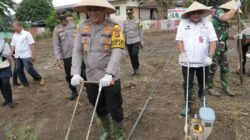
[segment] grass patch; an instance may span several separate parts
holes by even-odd
[[[52,33],[51,32],[49,29],[46,29],[45,31],[35,37],[36,40],[47,39],[48,39],[52,37]]]
[[[4,137],[8,140],[38,140],[40,132],[40,129],[34,127],[34,126],[26,124],[22,124],[20,127],[16,127],[8,131],[4,134]]]

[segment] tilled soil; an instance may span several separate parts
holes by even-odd
[[[131,76],[132,67],[126,50],[124,50],[121,65],[121,74],[124,114],[124,135],[127,137],[150,94],[151,96],[147,107],[132,136],[132,140],[180,140],[184,139],[184,118],[179,115],[184,103],[181,68],[178,62],[178,54],[175,45],[175,33],[161,32],[145,32],[145,46],[140,52],[141,75],[137,76]],[[32,140],[32,138],[40,140],[60,140],[64,139],[68,128],[73,110],[75,105],[75,101],[69,101],[67,98],[70,92],[67,86],[65,79],[64,71],[56,66],[50,38],[47,40],[39,40],[36,46],[38,59],[35,63],[35,67],[44,77],[46,82],[44,86],[40,86],[28,76],[31,83],[29,88],[19,89],[13,86],[13,97],[18,106],[14,109],[10,109],[6,107],[0,107],[0,140],[9,140],[13,139],[22,140]],[[216,86],[221,95],[220,97],[213,97],[207,94],[207,105],[215,110],[216,116],[216,120],[214,124],[214,128],[209,140],[249,140],[250,126],[250,102],[250,92],[248,84],[250,82],[250,78],[244,75],[244,82],[241,86],[238,75],[232,73],[230,79],[230,84],[233,91],[237,94],[236,97],[228,97],[222,90],[220,83],[218,70],[215,80]],[[85,139],[93,108],[88,102],[85,91],[83,91],[80,100],[69,138],[71,140],[80,140]],[[237,70],[238,58],[237,53],[233,41],[229,42],[231,48],[228,53],[230,64],[233,70]],[[101,133],[101,129],[96,122],[92,129],[90,139],[97,140]],[[196,99],[193,113],[197,113],[199,106],[198,99]],[[195,86],[192,93],[197,96],[197,83],[195,80]],[[250,69],[249,64],[247,64],[247,70]],[[4,100],[0,98],[1,103]]]

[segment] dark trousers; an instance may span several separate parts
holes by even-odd
[[[102,88],[102,90],[97,107],[96,114],[100,117],[108,115],[110,112],[112,119],[118,122],[122,121],[123,119],[122,97],[121,92],[121,85],[120,80],[116,80],[118,81],[115,81],[115,85],[114,85],[107,87]],[[96,84],[86,84],[88,97],[90,103],[94,106],[96,101],[99,86]]]
[[[203,96],[204,91],[203,90],[203,67],[193,68],[193,67],[189,69],[189,84],[188,89],[189,93],[188,100],[190,102],[192,102],[192,91],[193,87],[194,75],[196,72],[196,75],[198,83],[199,91],[198,89],[198,94],[199,98],[202,98]],[[183,85],[184,91],[184,96],[186,100],[187,83],[187,73],[188,68],[183,66],[182,67],[182,72],[184,81]],[[205,67],[205,82],[207,81],[208,73],[208,67]]]
[[[72,86],[71,83],[71,78],[72,78],[71,74],[72,58],[72,57],[64,59],[63,60],[64,64],[64,68],[66,76],[65,78],[68,84],[70,89],[71,89],[72,93],[73,94],[77,94],[77,90],[76,87]],[[85,64],[83,61],[82,66],[82,71],[81,75],[86,81],[85,70]]]
[[[137,43],[130,44],[126,44],[126,48],[127,47],[131,62],[133,69],[135,70],[139,69],[139,64],[140,66],[139,62],[139,58],[138,56],[139,52],[139,48],[140,42],[135,42]]]
[[[10,77],[2,77],[4,78],[0,78],[0,86],[1,92],[3,96],[6,103],[8,103],[12,102],[12,92],[10,82]]]
[[[245,44],[247,45],[242,46],[242,52],[243,60],[242,64],[243,68],[242,69],[244,74],[245,72],[246,59],[246,55],[248,51],[250,44]]]
[[[65,78],[68,84],[70,89],[71,89],[72,93],[73,94],[77,94],[77,90],[76,87],[72,86],[71,83],[71,77],[72,79],[71,72],[72,58],[72,57],[64,59],[63,58],[64,66],[65,74],[66,74]]]
[[[14,64],[13,75],[13,84],[18,84],[18,78],[16,68],[16,62],[14,60]]]
[[[28,86],[29,84],[26,77],[24,71],[24,67],[28,73],[32,76],[34,80],[39,81],[42,79],[41,75],[35,70],[33,66],[32,59],[30,58],[16,58],[15,61],[16,61],[16,65],[17,75],[19,78],[21,82],[24,86]]]

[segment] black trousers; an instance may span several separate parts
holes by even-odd
[[[193,68],[194,67],[190,68],[189,73],[189,79],[188,77],[189,83],[188,89],[189,93],[188,100],[190,103],[192,100],[192,91],[193,87],[194,75],[196,72],[196,75],[198,83],[199,91],[198,89],[198,94],[199,98],[203,97],[203,92],[204,94],[203,87],[203,67]],[[184,91],[184,95],[185,99],[184,100],[186,99],[187,83],[187,73],[188,68],[183,66],[182,67],[182,72],[184,81],[183,85]],[[209,66],[205,67],[205,82],[207,82],[208,72],[208,67]]]
[[[105,116],[109,114],[109,112],[112,118],[112,119],[118,122],[122,121],[123,119],[122,97],[121,92],[121,85],[120,80],[116,80],[118,81],[115,81],[115,85],[114,85],[107,87],[102,88],[101,94],[98,103],[96,112],[99,117]],[[96,84],[86,84],[88,97],[90,103],[94,106],[95,104],[98,93],[98,88],[100,87]]]
[[[13,75],[13,84],[18,84],[18,80],[16,68],[16,64],[14,64]],[[15,60],[14,63],[16,63]]]
[[[139,64],[140,66],[139,62],[139,58],[138,56],[139,52],[140,42],[135,42],[137,43],[130,44],[126,44],[126,48],[127,47],[131,62],[133,69],[135,70],[139,69]]]
[[[76,87],[72,86],[71,83],[71,78],[72,78],[71,74],[72,58],[72,57],[64,59],[63,60],[64,64],[64,68],[66,76],[65,78],[69,86],[69,87],[71,90],[73,94],[77,94],[77,90]],[[83,61],[82,66],[82,71],[81,75],[86,81],[85,70],[85,64]]]
[[[243,61],[242,63],[243,69],[242,68],[243,72],[245,72],[246,58],[246,54],[248,51],[250,44],[244,44],[246,45],[242,46],[242,49]]]
[[[5,78],[0,78],[0,86],[1,92],[3,96],[6,103],[8,103],[12,102],[12,92],[10,82],[10,77],[3,77]]]

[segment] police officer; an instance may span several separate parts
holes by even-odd
[[[217,34],[218,40],[216,43],[216,49],[215,54],[213,57],[213,63],[210,67],[209,69],[208,86],[208,90],[211,95],[218,96],[220,95],[216,90],[213,83],[213,79],[218,65],[220,66],[221,81],[224,92],[230,96],[234,96],[235,94],[230,88],[228,84],[228,78],[230,73],[229,66],[227,59],[227,55],[226,55],[228,48],[226,42],[228,38],[228,33],[229,25],[228,21],[233,18],[236,13],[240,8],[241,4],[240,0],[236,3],[234,0],[226,3],[218,7],[213,15],[211,20],[213,24]]]
[[[70,100],[74,100],[78,95],[76,87],[75,87],[70,84],[71,76],[71,68],[72,56],[72,52],[74,45],[74,40],[76,28],[76,25],[72,22],[73,23],[69,23],[66,19],[67,15],[66,14],[66,10],[62,9],[57,11],[57,15],[59,23],[55,28],[54,30],[53,37],[53,43],[54,51],[56,59],[56,63],[60,68],[64,68],[66,75],[66,80],[68,84],[71,91],[71,95],[69,98]]]
[[[113,129],[113,133],[115,137],[115,140],[123,140],[122,129],[123,116],[122,99],[121,91],[120,72],[120,61],[122,52],[121,52],[124,47],[124,40],[122,32],[119,25],[106,19],[105,14],[111,14],[116,12],[115,8],[106,0],[83,0],[73,8],[77,11],[86,13],[89,19],[79,24],[74,44],[71,73],[73,76],[71,80],[72,85],[76,86],[85,81],[80,75],[80,69],[83,57],[86,65],[86,76],[88,80],[93,81],[99,81],[101,86],[103,87],[98,104],[96,111],[98,118],[100,119],[103,130],[103,134],[100,136],[100,140],[106,140],[110,138],[111,134],[111,128]],[[95,84],[86,84],[86,86],[89,102],[94,106],[96,101],[99,85]],[[111,85],[112,80],[114,84]],[[112,119],[108,116],[110,115]]]
[[[128,9],[127,12],[128,19],[124,22],[124,32],[126,43],[126,47],[127,47],[131,62],[133,69],[132,75],[138,75],[139,73],[139,59],[138,55],[139,53],[139,49],[140,47],[143,48],[144,43],[143,39],[142,24],[140,20],[135,19],[133,15],[133,11],[132,9]]]

